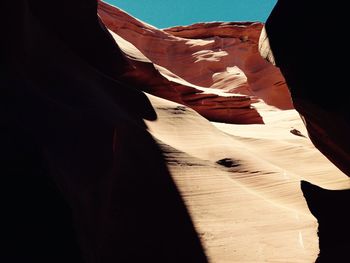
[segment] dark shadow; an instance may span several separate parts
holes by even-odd
[[[301,188],[311,213],[315,216],[318,221],[319,226],[318,227],[319,245],[320,251],[319,256],[316,262],[328,263],[339,262],[349,262],[350,258],[349,250],[350,248],[350,229],[349,225],[350,219],[349,207],[350,199],[350,189],[346,190],[327,190],[305,181],[301,181]]]
[[[72,222],[71,209],[57,187],[49,177],[47,168],[41,151],[32,138],[19,127],[6,122],[0,125],[1,131],[0,143],[1,147],[1,177],[0,198],[2,223],[0,228],[2,244],[0,256],[0,261],[8,263],[27,262],[31,263],[40,262],[65,262],[78,263],[82,262],[81,255]]]
[[[1,171],[1,215],[4,220],[1,226],[2,251],[0,255],[0,261],[8,263],[27,262],[83,262],[87,263],[104,262],[208,262],[185,205],[170,175],[159,147],[146,129],[143,119],[156,120],[156,114],[146,96],[126,83],[121,83],[113,78],[129,68],[121,52],[97,17],[95,0],[60,1],[53,3],[41,0],[20,0],[16,1],[1,1],[0,8],[8,11],[1,18],[0,25],[5,39],[1,42],[0,79],[1,93],[0,100],[1,133],[0,137]]]
[[[350,112],[348,108],[348,99],[345,95],[347,88],[348,78],[347,67],[342,66],[344,61],[348,61],[348,47],[343,45],[340,40],[340,36],[348,30],[346,21],[347,13],[346,3],[339,1],[332,2],[309,0],[279,0],[269,17],[265,25],[270,45],[276,65],[280,68],[290,89],[295,109],[300,113],[308,132],[309,137],[315,146],[332,162],[346,174],[350,177],[350,124]],[[350,262],[350,241],[349,212],[350,190],[338,191],[327,190],[303,181],[301,187],[311,212],[318,219],[319,227],[320,254],[317,262]],[[336,16],[336,20],[329,19]]]
[[[346,19],[348,15],[345,2],[337,1],[331,3],[325,1],[279,0],[269,17],[265,25],[271,49],[277,65],[285,78],[291,93],[294,107],[302,116],[309,134],[309,137],[317,148],[331,161],[346,174],[350,177],[350,139],[348,135],[350,131],[350,113],[346,93],[348,89],[348,70],[343,61],[348,61],[348,48],[341,39],[343,34],[348,31]],[[332,21],[330,17],[337,17]]]

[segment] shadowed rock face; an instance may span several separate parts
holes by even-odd
[[[319,225],[318,230],[320,253],[316,262],[328,263],[335,262],[346,262],[350,259],[349,255],[350,241],[350,227],[349,229],[350,216],[348,206],[350,199],[350,190],[327,190],[302,180],[301,187],[311,213],[317,218]]]
[[[8,10],[1,17],[0,29],[6,41],[1,41],[0,55],[1,117],[0,132],[1,179],[0,204],[2,211],[1,240],[3,245],[0,257],[0,262],[86,262],[187,262],[207,262],[200,242],[186,208],[168,171],[160,149],[146,129],[143,119],[155,120],[156,115],[145,94],[116,78],[128,69],[129,63],[97,16],[96,0],[58,1],[52,8],[52,2],[21,0],[16,2],[2,1],[0,5],[1,10]]]
[[[276,63],[285,77],[291,92],[294,106],[298,112],[302,115],[311,139],[316,147],[345,173],[350,176],[350,139],[348,135],[350,131],[350,112],[348,106],[348,98],[344,95],[347,89],[347,74],[341,65],[346,56],[342,47],[343,42],[339,37],[348,29],[343,20],[346,16],[343,10],[347,10],[343,5],[335,4],[321,3],[314,1],[294,1],[279,1],[272,12],[266,23],[266,30]],[[327,19],[330,15],[339,17],[336,22]]]
[[[348,106],[348,98],[344,95],[347,88],[347,77],[343,67],[339,66],[345,58],[344,51],[337,37],[347,30],[347,26],[342,21],[345,8],[344,4],[307,1],[279,0],[266,23],[266,31],[272,52],[268,51],[265,45],[261,45],[261,51],[269,60],[276,63],[285,77],[291,92],[293,104],[302,117],[308,131],[310,138],[316,147],[340,169],[350,177],[350,112]],[[334,191],[323,189],[302,180],[301,187],[311,212],[318,220],[319,226],[318,230],[320,249],[320,255],[316,262],[349,262],[350,239],[349,214],[350,190],[342,190]],[[336,23],[326,19],[331,15],[339,17]]]

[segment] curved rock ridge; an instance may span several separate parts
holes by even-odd
[[[215,89],[209,89],[194,85],[184,80],[163,67],[158,65],[154,64],[146,57],[133,45],[116,34],[111,32],[112,35],[117,42],[123,52],[130,58],[129,62],[133,70],[128,70],[120,77],[123,82],[155,95],[190,107],[194,109],[209,120],[221,122],[246,124],[255,123],[263,123],[262,118],[255,108],[250,105],[257,100],[250,96],[237,94],[228,93]]]
[[[260,34],[263,24],[255,22],[227,23],[221,22],[203,23],[160,30],[137,19],[115,7],[100,1],[98,12],[104,24],[112,31],[116,41],[129,58],[134,70],[125,73],[123,81],[127,81],[154,95],[186,105],[196,110],[202,115],[210,120],[231,123],[264,123],[263,119],[254,105],[258,102],[262,102],[280,109],[289,109],[293,108],[287,86],[279,69],[261,57],[258,48]],[[126,45],[133,48],[126,49]]]
[[[262,23],[258,22],[206,22],[202,23],[198,23],[186,26],[177,26],[169,28],[164,29],[164,31],[176,36],[184,38],[188,38],[197,39],[215,37],[238,38],[244,41],[249,39],[254,41],[258,41],[262,27]]]

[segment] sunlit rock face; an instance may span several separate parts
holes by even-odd
[[[347,74],[341,64],[345,61],[344,50],[338,37],[348,29],[344,20],[345,16],[342,4],[330,5],[326,3],[319,3],[304,1],[279,1],[270,16],[266,24],[266,31],[275,61],[285,77],[290,89],[295,108],[302,115],[311,139],[317,148],[350,177],[350,139],[348,135],[350,131],[350,112],[348,108],[348,96],[344,95],[347,89]],[[339,18],[336,23],[325,18],[330,15],[335,15]],[[319,24],[314,21],[326,21]],[[265,49],[264,54],[269,56]]]
[[[114,34],[115,40],[129,58],[134,70],[125,73],[123,81],[128,81],[150,93],[191,107],[210,120],[231,123],[264,123],[263,119],[256,108],[255,103],[262,102],[280,109],[291,109],[292,105],[288,89],[284,79],[278,68],[261,57],[258,48],[259,39],[263,24],[248,22],[242,23],[201,23],[188,26],[181,26],[161,30],[134,18],[123,11],[100,1],[98,13],[104,23]]]

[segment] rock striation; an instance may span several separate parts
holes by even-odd
[[[259,100],[281,109],[291,109],[292,105],[288,89],[283,77],[278,68],[261,57],[258,48],[260,34],[263,27],[262,23],[222,23],[218,22],[210,23],[203,23],[160,30],[137,19],[117,8],[100,1],[98,11],[99,15],[106,26],[116,35],[116,41],[123,51],[123,40],[130,44],[139,51],[137,56],[129,54],[129,58],[135,57],[130,63],[134,64],[134,71],[126,73],[130,76],[130,81],[134,83],[142,79],[140,86],[146,91],[158,96],[180,103],[193,108],[209,120],[231,123],[263,123],[263,119],[253,104]],[[128,50],[124,50],[127,55]]]

